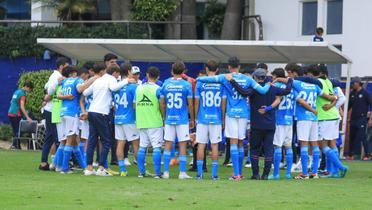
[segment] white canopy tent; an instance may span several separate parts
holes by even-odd
[[[344,116],[347,117],[348,103],[350,88],[351,60],[335,47],[325,42],[299,42],[277,41],[241,41],[219,40],[160,40],[118,39],[62,39],[38,38],[37,42],[45,47],[68,57],[80,60],[86,60],[101,61],[105,53],[114,53],[124,60],[151,62],[172,62],[176,60],[181,60],[185,62],[204,62],[210,59],[214,59],[223,62],[227,62],[228,58],[232,56],[238,57],[242,63],[255,63],[259,62],[270,63],[287,63],[291,62],[298,63],[335,63],[348,64],[347,72],[346,91],[347,102],[345,103]],[[342,126],[343,134],[345,134],[347,120],[345,119]],[[345,139],[345,135],[343,135],[343,143]]]

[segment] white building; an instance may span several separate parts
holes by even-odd
[[[333,44],[343,51],[353,61],[352,68],[352,76],[372,76],[372,54],[370,51],[372,48],[372,0],[275,0],[256,0],[254,6],[256,15],[261,15],[263,24],[264,34],[264,40],[299,41],[308,41],[312,39],[314,31],[317,26],[324,28],[324,40]],[[334,77],[341,73],[342,76],[346,76],[346,65],[342,67],[342,72],[337,73],[337,69],[341,69],[339,65],[330,65],[329,68]]]

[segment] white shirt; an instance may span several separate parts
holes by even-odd
[[[49,95],[53,95],[55,92],[58,85],[58,79],[63,76],[62,75],[59,71],[55,70],[54,71],[50,77],[49,77],[48,81],[45,86],[44,88],[47,90],[47,94]],[[44,107],[44,110],[51,112],[52,108],[52,100],[48,102],[47,103]]]
[[[120,89],[128,83],[127,79],[125,79],[119,82],[112,76],[108,74],[106,74],[101,77],[95,80],[92,85],[83,92],[83,95],[86,96],[93,95],[91,105],[90,103],[89,112],[91,112],[98,113],[108,115],[112,106],[112,92],[118,91]]]

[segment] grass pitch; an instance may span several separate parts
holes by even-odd
[[[129,167],[129,177],[85,177],[79,173],[68,175],[63,175],[52,172],[42,172],[37,169],[41,152],[9,151],[0,150],[0,209],[147,209],[279,209],[372,209],[371,195],[372,191],[372,162],[347,162],[351,170],[344,179],[257,181],[245,180],[238,182],[234,182],[227,180],[233,169],[219,166],[220,181],[209,181],[210,172],[206,174],[206,179],[202,181],[192,180],[180,180],[176,179],[178,167],[172,167],[171,172],[172,179],[164,180],[149,178],[140,179],[136,177],[136,166]],[[245,176],[250,178],[251,170],[244,169]],[[150,164],[147,169],[152,169]],[[193,177],[196,173],[190,173]],[[112,168],[117,170],[117,166]]]

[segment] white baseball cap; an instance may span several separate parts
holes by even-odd
[[[133,66],[131,70],[132,70],[132,74],[139,74],[140,72],[140,68],[137,66]]]

